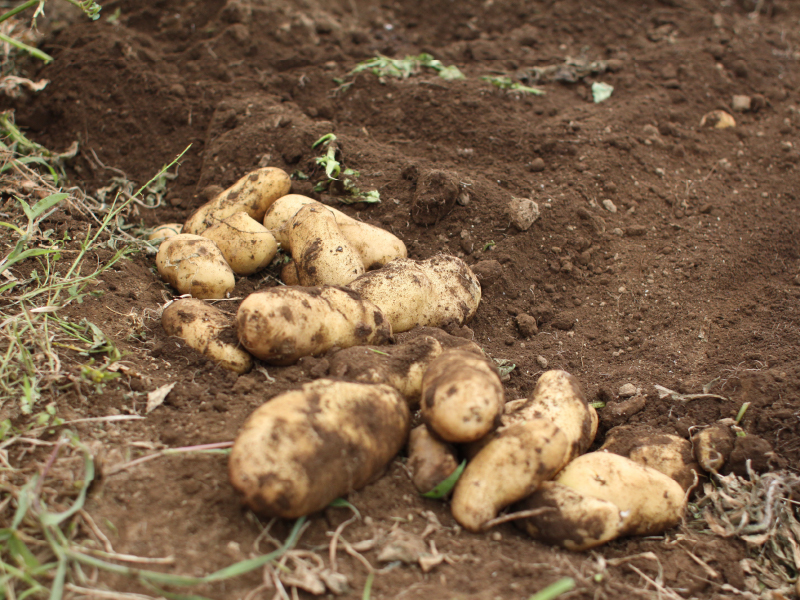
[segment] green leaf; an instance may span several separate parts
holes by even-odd
[[[63,193],[57,193],[46,197],[35,204],[32,209],[33,217],[37,218],[69,196],[69,194]]]
[[[465,79],[465,75],[454,65],[442,68],[438,73],[439,77],[448,81]]]
[[[559,596],[574,589],[576,585],[575,580],[570,577],[564,577],[529,597],[529,600],[553,600]]]
[[[422,494],[423,497],[433,499],[441,499],[451,492],[461,475],[467,463],[465,459],[451,475],[428,492]]]
[[[592,91],[593,99],[595,103],[599,103],[604,101],[611,97],[614,90],[614,87],[608,84],[600,82],[594,82],[592,85]]]

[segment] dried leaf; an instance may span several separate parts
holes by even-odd
[[[146,411],[147,415],[148,414],[161,405],[165,400],[168,395],[176,385],[176,381],[172,383],[164,385],[148,393]]]

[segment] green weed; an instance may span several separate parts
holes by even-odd
[[[407,56],[402,59],[393,59],[383,55],[379,55],[360,63],[350,71],[350,76],[367,70],[380,77],[387,77],[405,79],[420,73],[426,68],[435,71],[442,79],[449,80],[465,79],[465,77],[455,65],[447,66],[426,52],[416,56]]]
[[[496,87],[502,90],[516,91],[529,94],[538,95],[543,95],[546,93],[542,90],[537,88],[530,87],[514,81],[509,77],[505,76],[484,76],[481,79],[490,83]]]
[[[317,183],[314,189],[318,192],[339,190],[343,193],[336,199],[345,204],[352,204],[360,202],[373,203],[381,202],[380,195],[377,190],[363,191],[356,185],[356,180],[361,174],[353,169],[343,167],[338,158],[340,152],[335,134],[330,133],[323,136],[313,144],[312,149],[321,146],[326,148],[325,154],[315,159],[315,163],[324,168],[326,179]]]

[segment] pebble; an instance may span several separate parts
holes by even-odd
[[[499,532],[493,532],[491,535],[491,539],[494,541],[498,542],[502,540],[502,534]]]
[[[508,205],[507,212],[512,224],[521,231],[527,231],[540,216],[540,210],[538,204],[532,200],[525,198],[513,198]]]
[[[612,213],[617,213],[617,208],[613,201],[609,199],[603,199],[602,202],[603,207],[608,211]]]
[[[626,383],[619,388],[619,396],[622,398],[627,398],[636,395],[637,391],[636,387],[631,383]]]
[[[746,95],[734,95],[732,98],[731,106],[734,111],[739,112],[746,112],[750,110],[752,101],[751,97]]]
[[[700,122],[700,126],[718,129],[722,129],[735,126],[736,124],[735,119],[727,112],[720,110],[716,110],[708,113],[703,116]]]
[[[548,362],[546,358],[540,355],[536,357],[536,361],[539,366],[543,369],[547,369],[548,365]]]
[[[611,233],[614,235],[622,237],[624,235],[624,231],[620,228],[614,228]]]
[[[546,167],[545,163],[543,159],[538,157],[531,161],[528,167],[531,172],[540,172],[544,171]]]
[[[465,229],[460,232],[460,246],[463,252],[468,255],[472,253],[474,249],[474,242],[468,230]]]
[[[556,290],[554,285],[548,283],[543,286],[544,291],[549,294],[553,294]]]
[[[523,313],[516,316],[516,324],[522,337],[529,338],[535,336],[538,332],[538,327],[536,319],[530,315]]]
[[[625,232],[629,237],[637,237],[645,235],[646,231],[646,227],[639,225],[634,225],[627,228]]]

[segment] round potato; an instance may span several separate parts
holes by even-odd
[[[239,373],[247,373],[252,367],[252,357],[240,347],[236,332],[235,321],[219,309],[200,300],[192,298],[175,300],[164,309],[161,319],[162,325],[168,335],[182,338],[187,345],[220,364],[224,368]]]
[[[271,233],[259,222],[253,219],[246,212],[239,212],[214,225],[203,232],[203,237],[212,240],[220,250],[235,274],[247,276],[257,272],[269,265],[277,252],[277,244]]]
[[[194,298],[207,299],[217,299],[226,298],[235,285],[234,274],[218,248],[211,240],[191,234],[180,234],[167,239],[161,243],[156,258],[157,269],[161,277],[181,294],[191,294]]]
[[[507,427],[488,444],[468,463],[455,488],[451,505],[452,513],[457,522],[470,531],[477,532],[482,531],[501,509],[528,496],[536,490],[541,483],[550,479],[565,465],[570,452],[570,445],[564,433],[550,421],[543,419],[534,419]]]
[[[173,237],[182,233],[183,224],[178,223],[169,223],[156,226],[148,236],[148,241],[159,242],[163,241],[166,239]]]
[[[300,390],[283,393],[261,406],[249,417],[235,441],[229,460],[229,475],[231,483],[241,493],[244,503],[263,516],[293,519],[324,509],[333,500],[363,487],[379,474],[402,448],[408,438],[410,417],[407,405],[397,392],[388,386],[362,384],[321,379],[303,386]]]
[[[335,218],[324,206],[307,205],[300,208],[289,223],[289,236],[292,255],[295,262],[299,283],[304,286],[329,285],[346,285],[364,273],[364,267],[360,257],[340,231]]]
[[[282,286],[270,288],[250,295],[241,304],[237,313],[238,334],[243,346],[256,357],[274,364],[290,364],[302,357],[322,353],[335,346],[345,348],[356,345],[385,343],[391,335],[391,327],[379,308],[345,288],[330,287],[312,288]]]
[[[505,402],[502,383],[496,369],[482,356],[466,350],[455,349],[446,351],[433,361],[423,375],[421,394],[422,418],[427,426],[444,441],[454,443],[468,443],[482,438],[499,425]]]
[[[717,423],[702,430],[691,438],[695,456],[701,468],[710,473],[718,473],[726,463],[734,448],[736,437],[730,427],[721,423]]]
[[[675,480],[652,468],[641,465],[627,458],[608,452],[593,452],[580,456],[569,463],[557,477],[556,481],[583,494],[613,503],[627,516],[620,535],[652,535],[660,533],[676,525],[682,518],[686,505],[684,490]]]
[[[421,425],[411,430],[408,445],[408,465],[412,481],[418,491],[423,494],[427,493],[454,473],[459,466],[454,448],[450,445],[433,436],[425,425]]]
[[[291,181],[288,174],[279,168],[265,167],[252,172],[244,176],[232,186],[201,207],[186,221],[183,232],[193,234],[200,234],[212,226],[239,212],[245,212],[252,218],[259,222],[263,220],[265,212],[274,201],[287,194],[291,188]]]

